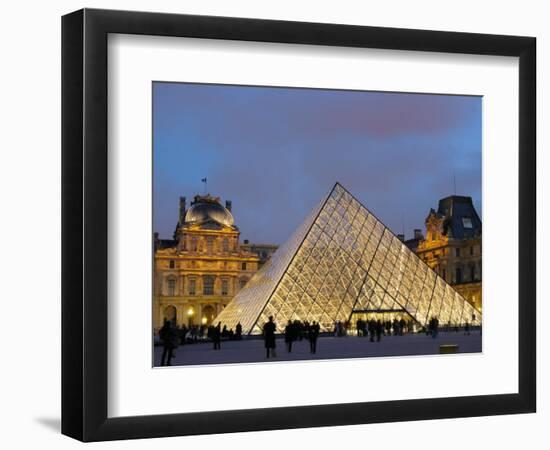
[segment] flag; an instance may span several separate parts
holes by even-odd
[[[205,183],[207,182],[207,178],[205,177],[206,178],[202,178],[201,181]]]

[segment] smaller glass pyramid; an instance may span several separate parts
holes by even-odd
[[[241,323],[244,334],[260,334],[263,325],[272,315],[279,331],[283,330],[289,319],[319,323],[322,331],[332,331],[336,321],[347,322],[355,314],[395,313],[424,327],[435,316],[441,325],[481,324],[482,315],[430,268],[342,186],[337,182],[332,190],[310,214],[293,235],[252,278],[219,315],[215,320],[230,329]]]

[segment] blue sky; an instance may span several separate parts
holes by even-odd
[[[455,194],[472,196],[476,208],[481,217],[481,98],[468,96],[414,94],[193,84],[156,82],[153,86],[154,229],[163,238],[171,238],[177,221],[179,196],[186,196],[189,203],[194,195],[204,193],[202,178],[207,177],[209,193],[232,201],[235,220],[241,231],[241,238],[256,242],[281,244],[303,220],[309,211],[338,181],[397,234],[404,229],[407,237],[411,236],[413,228],[424,228],[424,220],[431,207],[436,208],[439,199],[449,195]]]

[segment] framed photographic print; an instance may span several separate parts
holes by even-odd
[[[62,433],[84,441],[92,441],[535,412],[535,293],[535,135],[535,38],[311,23],[84,9],[62,17],[63,168]]]

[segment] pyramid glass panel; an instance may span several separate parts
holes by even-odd
[[[279,332],[283,331],[289,319],[320,323],[321,331],[332,331],[336,321],[351,321],[354,313],[375,314],[387,312],[397,313],[423,327],[436,316],[441,324],[458,325],[468,322],[476,325],[481,323],[481,314],[423,262],[400,240],[344,188],[338,182],[324,200],[316,207],[288,241],[276,251],[272,257],[214,320],[233,329],[240,321],[244,334],[259,334],[269,316],[273,316]]]

